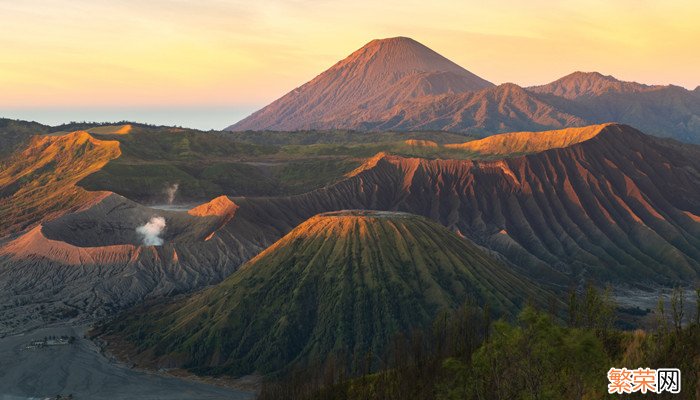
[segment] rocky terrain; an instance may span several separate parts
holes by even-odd
[[[118,142],[98,140],[85,131],[77,131],[69,134],[34,136],[23,151],[14,153],[0,173],[0,220],[5,221],[0,228],[0,236],[19,232],[40,222],[55,218],[67,212],[74,211],[87,207],[105,196],[105,193],[94,192],[90,193],[76,186],[78,181],[103,167],[109,161],[121,155]]]

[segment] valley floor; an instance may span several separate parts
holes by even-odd
[[[172,400],[193,398],[211,400],[225,399],[229,400],[252,399],[254,394],[222,387],[134,370],[111,361],[101,354],[95,343],[83,338],[85,328],[65,325],[36,329],[31,332],[0,339],[0,400],[23,400],[60,395],[65,396],[72,394],[75,400],[86,399],[95,400],[146,399],[150,400],[165,399]],[[31,343],[52,336],[58,337],[62,336],[75,337],[74,343],[32,348]]]

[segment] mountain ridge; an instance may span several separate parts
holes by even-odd
[[[693,91],[671,85],[664,86],[622,81],[598,72],[575,72],[547,84],[525,88],[508,83],[495,86],[474,76],[426,47],[408,38],[385,39],[387,42],[411,43],[410,48],[420,48],[426,59],[439,60],[440,71],[415,73],[398,80],[406,71],[402,62],[373,64],[361,55],[378,50],[383,40],[375,40],[305,84],[226,129],[231,131],[292,130],[324,130],[345,129],[361,131],[408,131],[431,130],[467,133],[483,136],[512,131],[542,131],[567,127],[613,122],[628,124],[654,135],[700,144],[700,100],[697,89]],[[407,60],[405,68],[410,69],[416,52],[408,51],[401,55],[403,46],[397,46],[384,58]],[[362,63],[367,63],[366,69],[375,70],[371,75],[377,79],[365,80],[364,74],[344,73],[340,70],[352,63],[352,70],[363,70]]]

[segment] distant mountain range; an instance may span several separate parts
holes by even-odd
[[[690,91],[677,86],[646,85],[633,82],[624,82],[596,72],[576,72],[546,85],[524,88],[511,83],[496,86],[460,67],[421,44],[409,38],[398,37],[372,41],[315,78],[227,129],[234,131],[257,130],[320,130],[347,129],[365,131],[396,130],[400,131],[439,130],[470,133],[484,136],[516,130],[544,130],[609,122],[628,123],[653,135],[700,143],[700,90]]]

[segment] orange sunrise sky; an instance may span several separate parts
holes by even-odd
[[[700,1],[504,1],[488,5],[474,1],[337,1],[293,0],[289,1],[159,0],[151,1],[61,0],[0,1],[0,88],[0,116],[56,123],[74,120],[136,119],[145,122],[178,124],[206,129],[223,128],[305,82],[372,39],[408,35],[492,83],[514,82],[524,86],[546,83],[577,70],[602,72],[621,79],[653,84],[676,84],[691,89],[700,84]]]

